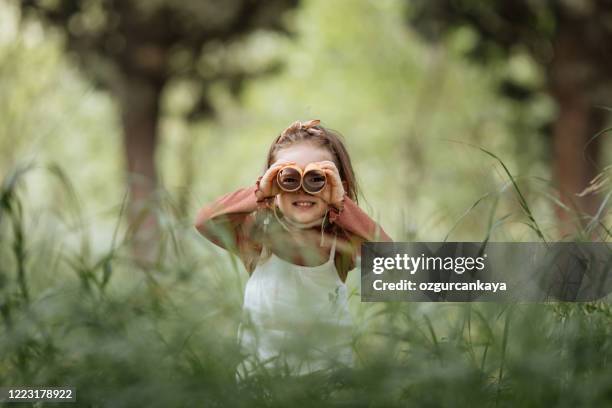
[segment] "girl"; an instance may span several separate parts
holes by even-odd
[[[300,375],[323,369],[331,360],[352,366],[351,329],[352,323],[347,304],[346,280],[348,272],[354,268],[361,243],[367,241],[391,241],[390,236],[357,206],[357,186],[349,155],[339,135],[319,124],[319,119],[304,123],[296,121],[275,139],[269,150],[264,173],[253,185],[222,196],[198,212],[195,226],[202,235],[217,245],[238,254],[249,274],[243,303],[244,319],[239,328],[238,339],[248,356],[238,367],[237,378],[242,378],[257,366],[274,367],[280,364],[291,374]],[[307,166],[319,170],[324,186],[320,192],[306,193],[306,178],[296,173],[290,181],[300,188],[287,191],[280,188],[277,175],[288,166],[305,170]]]

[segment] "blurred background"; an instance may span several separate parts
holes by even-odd
[[[609,242],[612,146],[609,136],[612,87],[612,6],[606,0],[512,1],[339,0],[205,1],[151,0],[0,0],[0,175],[3,180],[0,215],[0,307],[4,325],[0,332],[0,384],[46,384],[68,382],[79,385],[90,404],[103,404],[105,392],[92,390],[94,382],[116,393],[110,404],[131,406],[153,389],[170,388],[168,400],[150,401],[160,405],[199,400],[204,394],[213,401],[275,405],[306,388],[278,388],[265,398],[261,385],[230,396],[233,341],[247,275],[239,261],[200,237],[192,226],[198,208],[223,194],[252,185],[263,170],[266,152],[274,138],[295,120],[318,119],[344,136],[361,188],[360,205],[397,241],[528,241],[577,239]],[[522,386],[529,404],[554,403],[565,391],[580,404],[609,399],[610,387],[592,379],[611,371],[606,359],[598,360],[610,348],[608,304],[529,306],[513,315],[500,305],[359,304],[359,269],[349,273],[352,309],[360,325],[355,335],[363,366],[385,379],[369,393],[384,399],[385,389],[403,376],[413,378],[390,405],[405,398],[441,403],[469,385],[472,395],[490,402],[509,401],[510,391]],[[527,393],[526,372],[540,374],[539,393]],[[574,375],[584,381],[584,394],[567,388]],[[395,350],[407,359],[382,358],[376,350]],[[338,387],[316,398],[349,398]],[[442,383],[449,387],[434,398],[424,390]],[[346,386],[357,393],[370,374]],[[383,374],[401,359],[400,376]],[[159,363],[173,376],[171,381],[155,368]],[[530,348],[540,363],[519,352]],[[453,375],[438,370],[442,361]]]
[[[181,216],[192,217],[199,206],[224,193],[252,184],[262,171],[265,154],[275,136],[295,120],[316,118],[345,136],[364,195],[363,207],[397,239],[442,239],[467,209],[483,194],[499,191],[508,178],[495,159],[479,150],[478,146],[498,156],[520,182],[544,229],[554,240],[575,229],[578,214],[595,215],[603,200],[596,194],[576,197],[610,161],[609,137],[596,135],[606,129],[609,114],[612,58],[604,45],[611,36],[608,10],[597,1],[532,3],[498,2],[485,7],[466,2],[339,2],[332,7],[315,1],[276,1],[260,6],[250,2],[98,1],[2,1],[2,150],[2,174],[21,162],[58,163],[73,182],[89,222],[95,222],[100,241],[108,240],[112,223],[128,186],[131,203],[150,196],[159,186],[176,205]],[[481,239],[487,220],[477,212],[464,218],[452,234],[457,239]],[[515,239],[524,239],[528,229],[511,217],[507,231]],[[48,192],[41,181],[31,187],[39,202]],[[504,211],[521,215],[510,199]],[[479,210],[487,210],[491,201],[479,204]]]

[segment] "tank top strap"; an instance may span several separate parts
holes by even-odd
[[[334,233],[334,238],[330,252],[330,254],[328,262],[334,259],[335,255],[336,245],[337,236],[337,232]]]

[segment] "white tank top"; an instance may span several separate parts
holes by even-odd
[[[273,253],[268,259],[257,265],[246,284],[243,308],[243,319],[238,330],[238,340],[247,357],[239,366],[236,375],[238,380],[252,372],[257,366],[272,367],[281,367],[287,375],[301,375],[328,368],[339,363],[352,366],[352,321],[349,311],[346,285],[339,279],[334,261],[336,242],[335,235],[328,261],[321,265],[312,267],[302,266],[287,262]]]

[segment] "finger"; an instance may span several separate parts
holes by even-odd
[[[330,163],[328,164],[323,164],[319,166],[319,168],[324,169],[328,169],[332,170],[336,172],[338,172],[338,170],[334,163]]]
[[[295,162],[291,162],[287,161],[288,162],[282,162],[273,164],[267,171],[271,176],[276,173],[283,167],[290,164],[295,164]]]
[[[325,170],[324,173],[325,173],[330,185],[334,188],[338,188],[341,184],[341,180],[340,179],[334,172],[329,170]]]
[[[269,170],[271,177],[275,177],[278,172],[284,167],[291,163],[283,163],[278,165],[277,165],[270,168]]]
[[[272,179],[276,178],[276,177],[281,170],[283,169],[284,165],[280,165],[270,169],[270,175]]]
[[[329,183],[333,189],[333,193],[339,196],[343,196],[345,192],[344,186],[340,177],[336,172],[331,172],[331,175],[329,170],[327,170],[325,175],[328,175]]]
[[[273,165],[266,171],[261,181],[265,181],[267,183],[271,183],[282,166],[275,166]]]
[[[327,185],[322,189],[322,190],[314,194],[314,195],[319,197],[326,202],[329,202],[331,195],[331,186]]]

